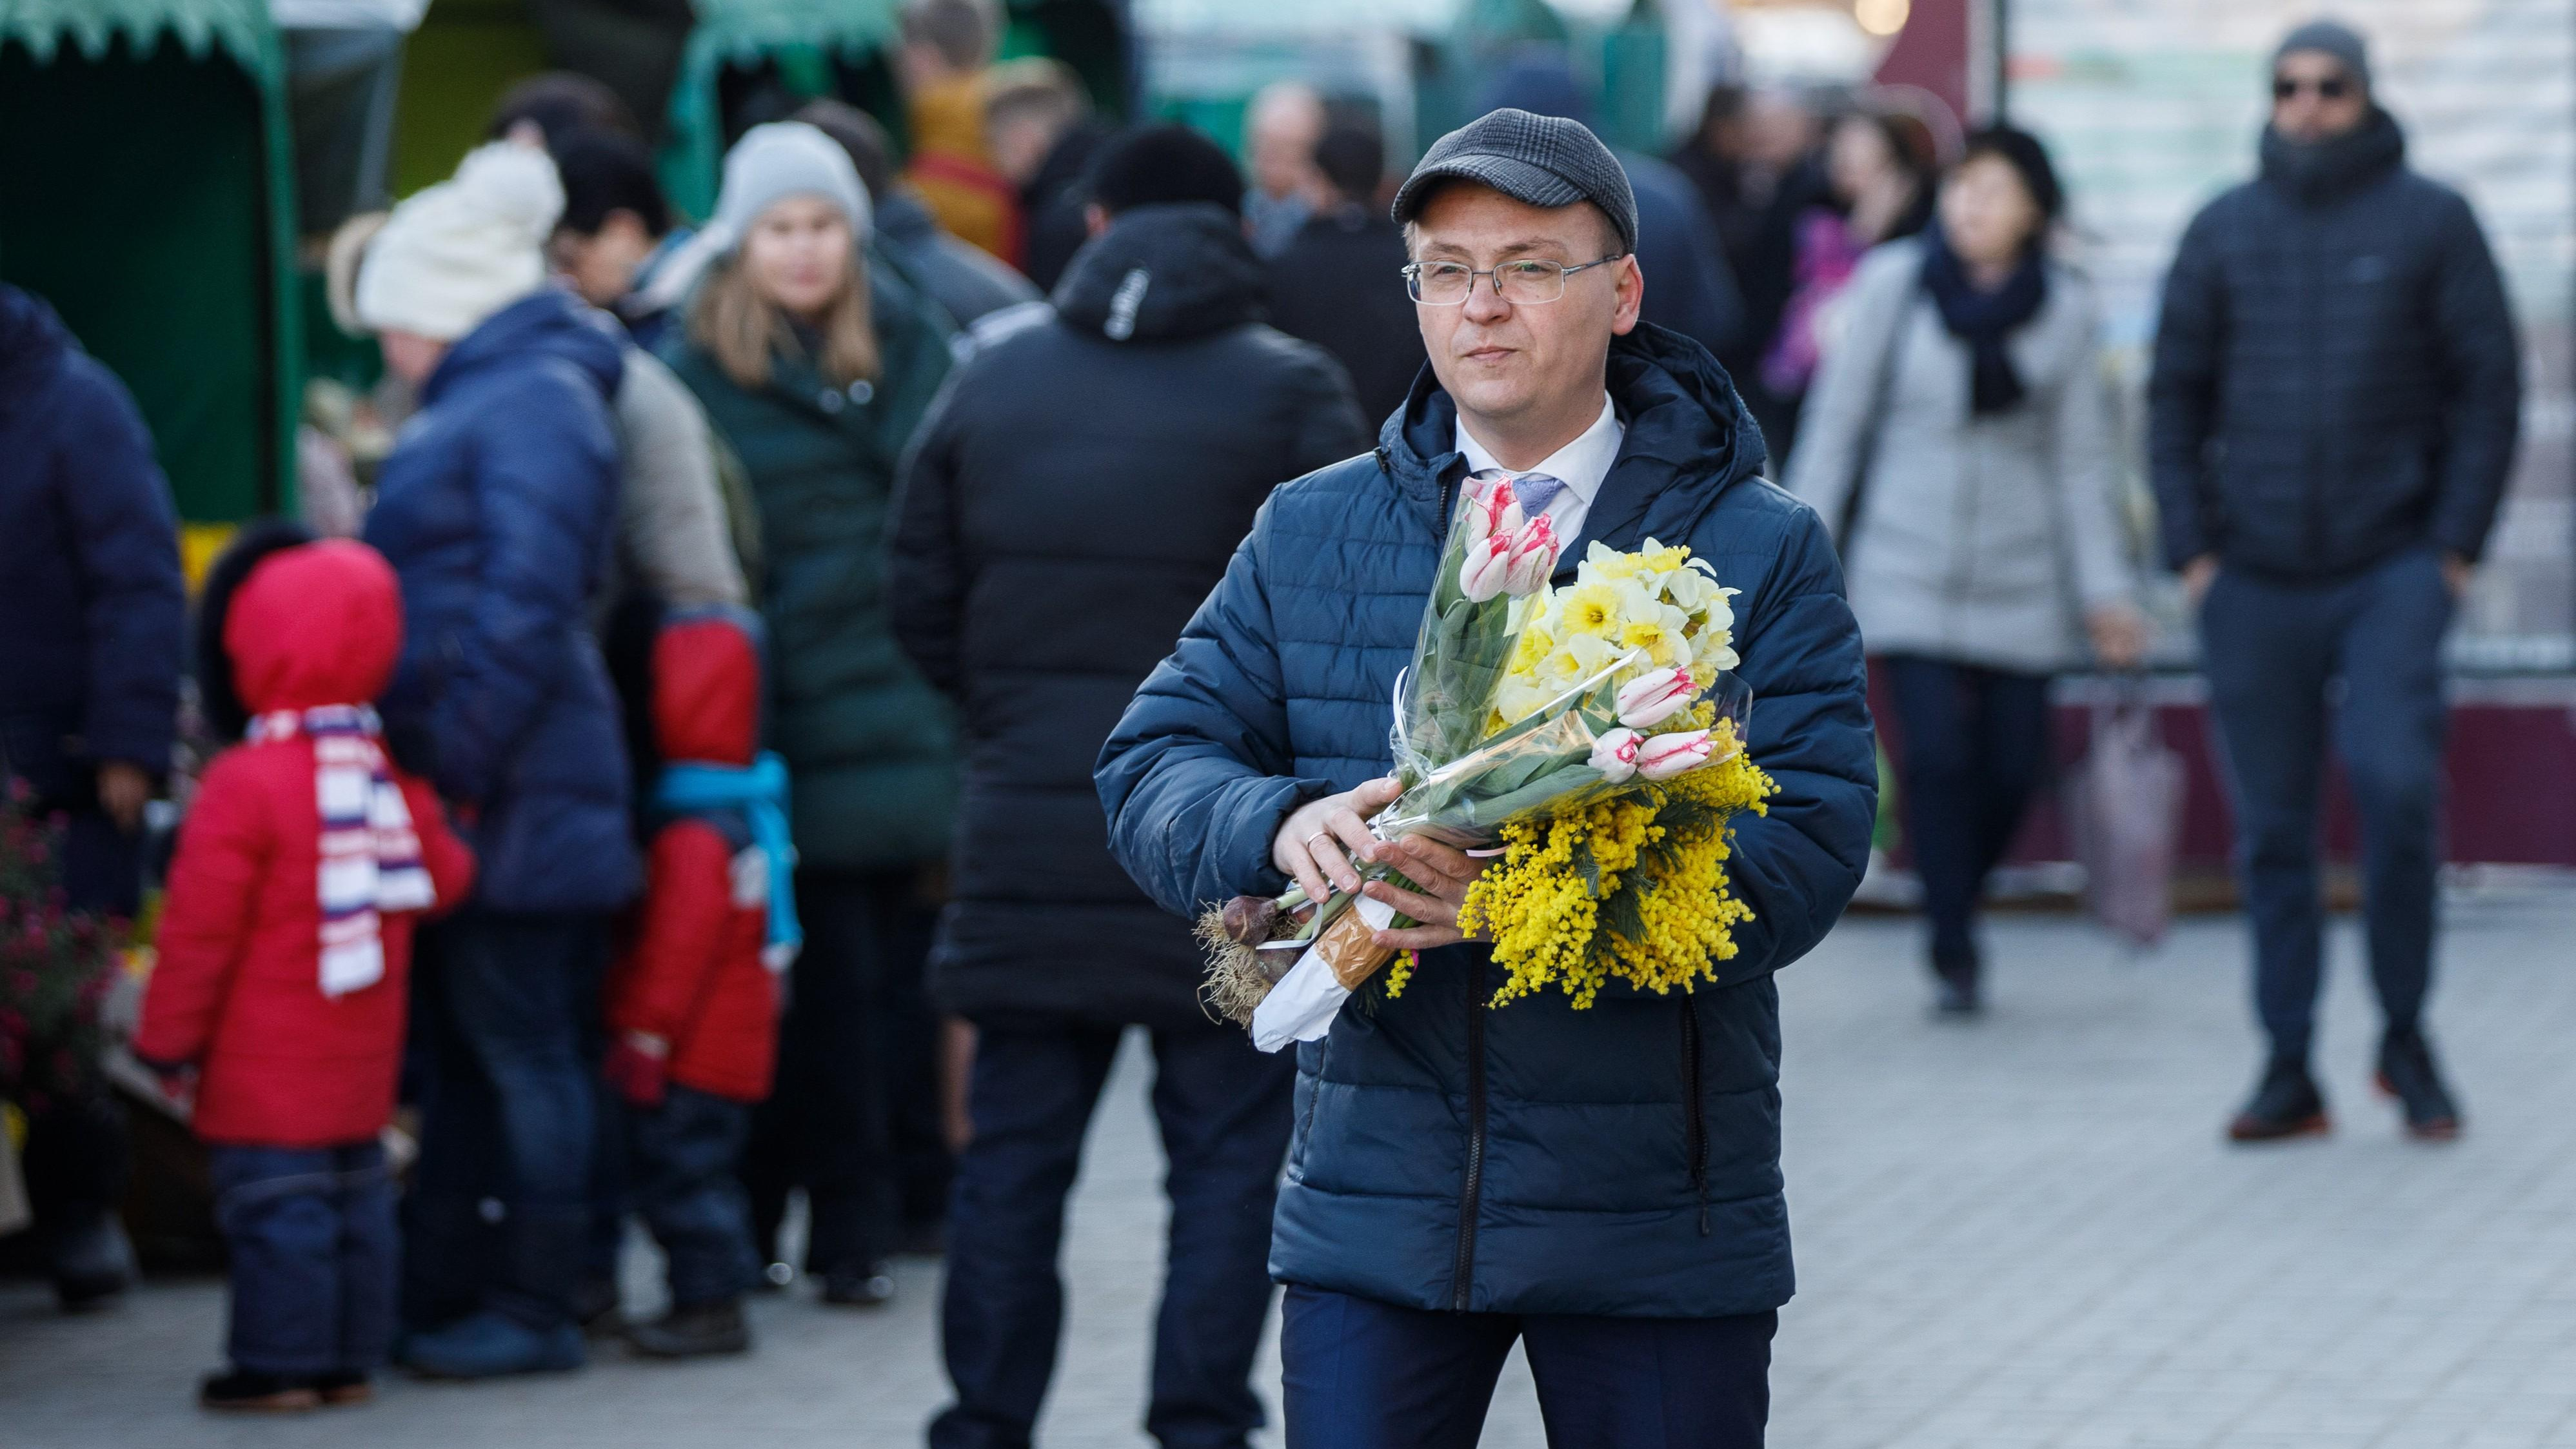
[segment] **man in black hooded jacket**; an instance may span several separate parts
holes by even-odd
[[[1289,1134],[1293,1066],[1203,1015],[1196,993],[1204,963],[1186,923],[1156,908],[1111,858],[1091,765],[1129,699],[1207,595],[1274,484],[1367,450],[1369,433],[1338,363],[1260,322],[1263,275],[1239,222],[1242,180],[1221,150],[1181,127],[1131,131],[1107,149],[1092,180],[1089,241],[1045,308],[988,327],[920,428],[899,503],[891,587],[898,639],[928,678],[959,700],[968,748],[953,882],[932,967],[940,1001],[980,1029],[969,1097],[974,1136],[958,1164],[943,1311],[943,1350],[957,1399],[930,1427],[933,1449],[1028,1445],[1054,1361],[1062,1314],[1056,1252],[1083,1136],[1127,1024],[1149,1027],[1157,1061],[1154,1104],[1169,1162],[1169,1262],[1155,1346],[1148,1428],[1165,1446],[1239,1446],[1262,1419],[1249,1374],[1271,1291],[1265,1266],[1275,1189]]]
[[[2273,57],[2273,118],[2262,139],[2262,175],[2212,201],[2186,231],[2166,286],[2151,388],[2150,451],[2165,553],[2200,608],[2205,667],[2237,804],[2240,862],[2256,946],[2256,996],[2272,1059],[2229,1135],[2249,1142],[2325,1131],[2328,1117],[2307,1063],[2323,958],[2315,840],[2331,683],[2344,683],[2335,736],[2363,820],[2371,972],[2387,1021],[2377,1069],[2417,1137],[2451,1137],[2460,1121],[2421,1028],[2435,928],[2438,784],[2444,725],[2439,650],[2458,596],[2487,541],[2514,456],[2520,396],[2515,330],[2486,240],[2463,197],[2407,168],[2398,124],[2373,102],[2364,40],[2346,26],[2323,20],[2293,30]]]

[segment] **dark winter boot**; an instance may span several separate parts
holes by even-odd
[[[2331,1129],[2323,1099],[2303,1059],[2277,1056],[2269,1065],[2257,1089],[2229,1126],[2228,1137],[2235,1142],[2265,1142],[2326,1133]]]
[[[623,1314],[618,1285],[612,1280],[586,1278],[575,1286],[572,1297],[572,1315],[587,1335],[594,1338],[614,1337],[628,1327]]]
[[[628,1332],[628,1341],[637,1352],[654,1358],[677,1359],[741,1353],[752,1347],[749,1330],[738,1300],[675,1308],[655,1321],[633,1325]]]
[[[1965,1017],[1977,1015],[1982,1011],[1981,980],[1981,961],[1977,952],[1972,949],[1962,953],[1936,954],[1931,965],[1936,982],[1936,1011],[1944,1017]]]
[[[52,1237],[49,1268],[58,1300],[65,1310],[79,1310],[104,1305],[128,1289],[137,1273],[131,1244],[111,1212],[95,1208],[57,1228]]]
[[[315,1379],[313,1385],[322,1405],[329,1407],[355,1406],[370,1402],[374,1395],[370,1375],[365,1370],[343,1369],[322,1374]]]
[[[2460,1113],[2440,1074],[2427,1041],[2417,1029],[2391,1029],[2384,1038],[2379,1052],[2376,1082],[2380,1090],[2400,1102],[2407,1133],[2418,1140],[2439,1141],[2455,1139],[2461,1131]]]
[[[318,1408],[322,1400],[308,1382],[270,1374],[236,1370],[207,1378],[201,1386],[200,1405],[209,1410],[237,1412],[299,1412]]]
[[[896,1289],[894,1280],[881,1264],[864,1264],[833,1268],[826,1273],[820,1296],[823,1303],[834,1306],[871,1308],[883,1306],[893,1299]]]

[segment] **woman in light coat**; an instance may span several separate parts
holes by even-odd
[[[2044,149],[2028,134],[2002,127],[1977,134],[1941,188],[1937,226],[1872,253],[1851,285],[1846,329],[1821,370],[1788,471],[1788,486],[1818,509],[1845,555],[1849,594],[1868,646],[1892,685],[1903,738],[1899,789],[1932,923],[1930,954],[1944,1012],[1977,1011],[1981,962],[1974,932],[1974,907],[2046,770],[2048,677],[2066,668],[2134,666],[2146,639],[2115,501],[2116,471],[2107,386],[2098,362],[2096,305],[2084,281],[2044,251],[2063,196]]]

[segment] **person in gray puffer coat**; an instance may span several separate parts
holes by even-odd
[[[2240,866],[2256,941],[2257,1001],[2273,1054],[2259,1087],[2229,1130],[2240,1141],[2325,1131],[2325,1106],[2306,1067],[2323,959],[2315,826],[2332,690],[2342,680],[2337,740],[2363,824],[2371,970],[2386,1017],[2378,1080],[2401,1101],[2410,1133],[2453,1136],[2460,1120],[2421,1029],[2435,927],[2443,634],[2496,516],[2515,450],[2520,397],[2517,339],[2497,269],[2467,201],[2407,168],[2398,124],[2374,103],[2364,40],[2346,26],[2321,20],[2293,30],[2275,54],[2260,177],[2213,200],[2186,231],[2166,285],[2151,388],[2151,458],[2166,555],[2199,606],[2211,700],[2238,806]]]
[[[2029,134],[2001,126],[1975,135],[1940,190],[1937,225],[1872,252],[1839,302],[1847,321],[1813,388],[1786,481],[1834,530],[1865,643],[1891,686],[1902,727],[1900,795],[1931,924],[1930,955],[1945,1012],[1978,1010],[1981,968],[1973,917],[1985,880],[2006,850],[2047,767],[2049,675],[2096,661],[2123,668],[2136,662],[2145,636],[2115,505],[2116,472],[2094,297],[2082,278],[2044,252],[2063,194],[2043,147]]]

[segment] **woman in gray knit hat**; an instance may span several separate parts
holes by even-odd
[[[777,1091],[755,1119],[746,1165],[758,1243],[772,1256],[790,1185],[803,1185],[812,1211],[806,1261],[831,1303],[880,1303],[893,1289],[882,1267],[906,1221],[927,1228],[944,1216],[947,1162],[936,1128],[932,1026],[921,985],[936,910],[925,882],[946,853],[954,792],[954,748],[947,704],[903,658],[893,639],[883,579],[895,466],[951,362],[947,336],[928,303],[864,257],[871,207],[847,154],[814,126],[789,121],[753,127],[729,153],[711,236],[719,249],[665,354],[742,462],[758,514],[765,562],[759,600],[772,650],[771,738],[791,769],[799,912],[807,931],[783,1023]]]

